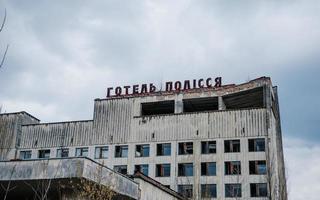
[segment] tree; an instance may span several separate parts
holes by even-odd
[[[3,55],[2,54],[2,58],[0,63],[0,67],[1,69],[3,65],[8,51],[9,45],[8,43],[6,46],[6,48]],[[6,21],[7,16],[6,11],[6,10],[5,8],[4,17],[2,21],[1,27],[0,28],[0,32],[2,32],[4,28]]]

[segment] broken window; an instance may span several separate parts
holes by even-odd
[[[138,157],[149,157],[150,146],[149,144],[146,144],[142,145],[136,145],[136,149],[135,156]]]
[[[69,149],[67,148],[63,148],[61,149],[57,149],[57,158],[62,158],[69,157]]]
[[[227,161],[229,162],[225,162],[225,175],[240,175],[241,173],[241,162],[239,161]]]
[[[216,174],[216,163],[214,162],[205,162],[201,163],[201,175],[204,176],[215,176]]]
[[[164,143],[162,144],[157,144],[157,156],[170,156],[171,154],[171,144],[169,143]]]
[[[127,165],[118,165],[114,166],[114,171],[115,171],[122,174],[126,175],[127,173]]]
[[[196,112],[207,111],[211,111],[218,110],[218,98],[216,97],[205,97],[203,98],[197,98],[187,99],[183,99],[183,112]]]
[[[135,165],[135,172],[139,171],[140,172],[147,176],[148,176],[148,174],[149,166],[146,164],[143,164],[139,165]]]
[[[31,159],[32,153],[32,151],[30,150],[26,151],[20,151],[20,159],[24,160]]]
[[[249,173],[252,174],[257,174],[257,175],[261,174],[265,174],[267,173],[266,168],[266,161],[264,160],[259,160],[255,161],[249,161]]]
[[[225,140],[224,143],[225,151],[226,153],[235,152],[240,152],[240,140]]]
[[[75,156],[78,157],[87,157],[88,155],[88,149],[89,151],[88,147],[84,147],[80,148],[76,148],[76,152]]]
[[[259,88],[252,89],[240,92],[234,93],[227,95],[223,96],[223,100],[226,107],[226,109],[234,109],[253,108],[261,108],[264,106],[263,97],[263,87],[259,87]]]
[[[157,164],[156,167],[156,177],[169,177],[170,175],[170,164]]]
[[[268,191],[267,187],[267,183],[251,183],[250,185],[250,189],[251,197],[267,197]]]
[[[193,163],[180,163],[182,164],[178,164],[178,176],[193,176]]]
[[[115,157],[118,158],[127,158],[128,156],[128,145],[123,145],[121,146],[115,146]]]
[[[162,101],[154,102],[142,103],[141,106],[141,115],[150,115],[167,114],[173,114],[174,112],[174,104],[175,104],[173,100],[169,100],[171,101]]]
[[[183,196],[187,198],[192,198],[193,196],[193,186],[191,185],[178,185],[178,193],[179,193]]]
[[[265,151],[265,139],[263,138],[257,138],[255,139],[249,139],[249,152],[261,152]]]
[[[179,143],[179,152],[178,150],[179,155],[182,155],[193,154],[193,142],[182,142],[184,143]]]
[[[50,158],[50,150],[48,149],[44,150],[39,150],[38,158]]]
[[[108,158],[108,146],[104,146],[100,147],[96,147],[95,150],[95,158],[98,159],[104,159]]]
[[[216,184],[201,184],[201,197],[204,198],[215,198],[217,197],[217,193]]]
[[[241,188],[241,184],[225,184],[225,197],[240,197],[242,196],[241,192],[242,194]]]
[[[216,141],[204,141],[202,142],[201,143],[201,153],[203,154],[207,154],[216,153]]]

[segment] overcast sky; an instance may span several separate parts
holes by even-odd
[[[222,1],[208,0],[177,0],[159,1],[153,0],[91,1],[7,0],[0,3],[0,16],[7,8],[7,22],[4,29],[0,34],[0,52],[4,52],[6,44],[10,44],[5,64],[0,70],[0,104],[5,112],[27,111],[44,122],[70,120],[91,119],[93,114],[93,99],[106,97],[106,87],[139,83],[153,83],[158,84],[165,81],[222,76],[224,84],[235,83],[242,83],[261,76],[270,76],[274,85],[278,85],[282,123],[285,145],[285,154],[288,170],[290,200],[318,200],[320,173],[320,146],[320,79],[320,0],[314,0]]]

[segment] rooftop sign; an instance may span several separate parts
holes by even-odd
[[[180,91],[184,91],[192,89],[205,88],[214,88],[221,87],[222,83],[222,79],[221,77],[217,77],[213,79],[211,78],[203,79],[203,78],[196,80],[198,79],[180,81],[176,81],[174,82],[170,81],[165,83],[165,92]],[[114,88],[112,87],[107,88],[107,97],[125,96],[128,95],[148,94],[153,93],[159,91],[153,83],[149,83],[151,84],[146,84],[127,86],[118,86]]]

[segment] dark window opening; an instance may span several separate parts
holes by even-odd
[[[120,157],[124,158],[127,158],[128,156],[128,146],[126,145],[122,145],[124,146],[115,146],[115,157],[118,158],[122,158]]]
[[[142,145],[136,145],[136,149],[135,156],[138,157],[149,157],[150,146],[149,144],[146,144]]]
[[[179,193],[183,196],[187,198],[192,198],[193,196],[193,186],[191,185],[178,185],[178,193]]]
[[[193,163],[180,163],[182,164],[178,164],[178,176],[193,176]]]
[[[240,197],[242,196],[241,192],[242,194],[241,188],[241,184],[225,184],[225,197]]]
[[[258,152],[262,151],[261,152],[265,151],[265,139],[263,138],[258,138],[256,139],[249,139],[249,152]]]
[[[193,142],[182,142],[184,143],[179,143],[179,152],[178,150],[179,155],[182,155],[193,154]]]
[[[201,197],[204,198],[216,198],[217,196],[217,191],[216,184],[202,184],[201,187]]]
[[[267,197],[268,191],[267,187],[267,183],[252,183],[254,184],[250,184],[250,189],[251,197]]]
[[[127,173],[127,165],[118,165],[114,166],[114,171],[115,171],[122,174],[126,175]]]
[[[202,142],[201,143],[201,153],[203,154],[207,154],[216,153],[216,141],[204,141]]]
[[[108,158],[108,146],[105,146],[101,147],[96,147],[95,150],[95,158],[98,159],[104,159]]]
[[[39,150],[38,158],[50,158],[50,150],[46,149],[48,150]]]
[[[170,175],[170,164],[157,164],[156,167],[156,177],[169,177]]]
[[[229,162],[225,162],[225,175],[241,175],[241,162],[239,161],[227,161]]]
[[[173,100],[169,100],[171,101],[162,101],[154,102],[142,103],[141,106],[141,115],[150,115],[167,114],[173,114],[174,112],[174,104],[175,104]]]
[[[75,156],[78,157],[87,157],[88,155],[88,147],[85,147],[81,148],[76,148],[76,152]]]
[[[214,162],[205,162],[201,163],[201,175],[204,176],[215,176],[216,174],[216,163]]]
[[[232,109],[251,108],[260,108],[264,107],[263,94],[263,87],[259,87],[259,88],[252,89],[245,91],[231,94],[224,96],[223,95],[223,100],[226,107],[226,109]]]
[[[235,152],[240,152],[240,140],[227,140],[225,141],[224,142],[225,151],[226,153]]]
[[[187,99],[183,99],[183,112],[196,112],[207,111],[211,111],[218,110],[218,98],[216,97],[205,97],[203,98],[197,98]]]
[[[170,156],[171,154],[171,144],[169,143],[165,143],[163,144],[157,144],[157,156]]]
[[[64,148],[62,149],[57,149],[57,158],[64,158],[69,156],[69,149],[68,148]]]
[[[249,173],[252,174],[260,175],[261,174],[266,174],[267,172],[266,165],[266,161],[262,160],[257,160],[259,161],[249,161]]]
[[[149,166],[147,164],[143,164],[141,165],[135,165],[135,172],[139,171],[140,172],[147,176],[148,176]]]

